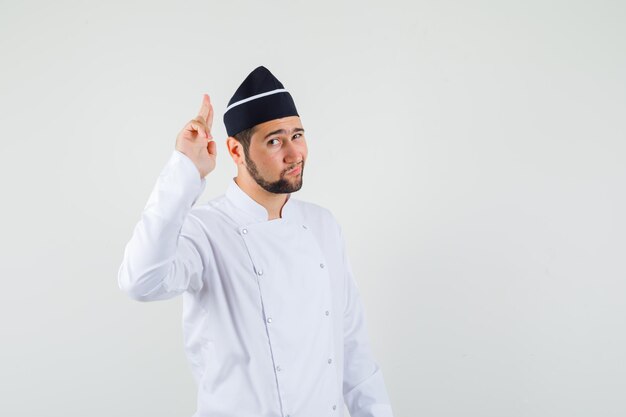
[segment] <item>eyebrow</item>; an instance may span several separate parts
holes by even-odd
[[[271,136],[277,134],[285,134],[288,132],[284,129],[279,129],[269,133],[265,136],[264,141],[270,137]],[[298,132],[304,132],[304,129],[299,127],[295,127],[297,128],[293,128],[291,132],[292,134]]]

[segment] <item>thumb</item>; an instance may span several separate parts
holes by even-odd
[[[210,140],[207,145],[208,154],[216,156],[217,153],[216,144],[214,140]]]

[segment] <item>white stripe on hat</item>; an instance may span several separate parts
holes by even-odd
[[[233,103],[226,108],[225,112],[229,111],[232,108],[239,105],[252,100],[266,96],[278,93],[285,92],[289,92],[285,89],[277,89],[262,93],[243,99],[234,103]]]

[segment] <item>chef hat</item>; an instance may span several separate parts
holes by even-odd
[[[246,129],[267,121],[289,116],[299,116],[292,97],[279,80],[264,66],[259,66],[252,71],[240,85],[230,100],[224,115],[224,122],[228,136],[232,136]]]

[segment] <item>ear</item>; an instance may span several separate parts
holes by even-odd
[[[230,135],[226,140],[226,145],[230,155],[234,162],[237,164],[243,163],[245,161],[243,147],[238,140]]]

